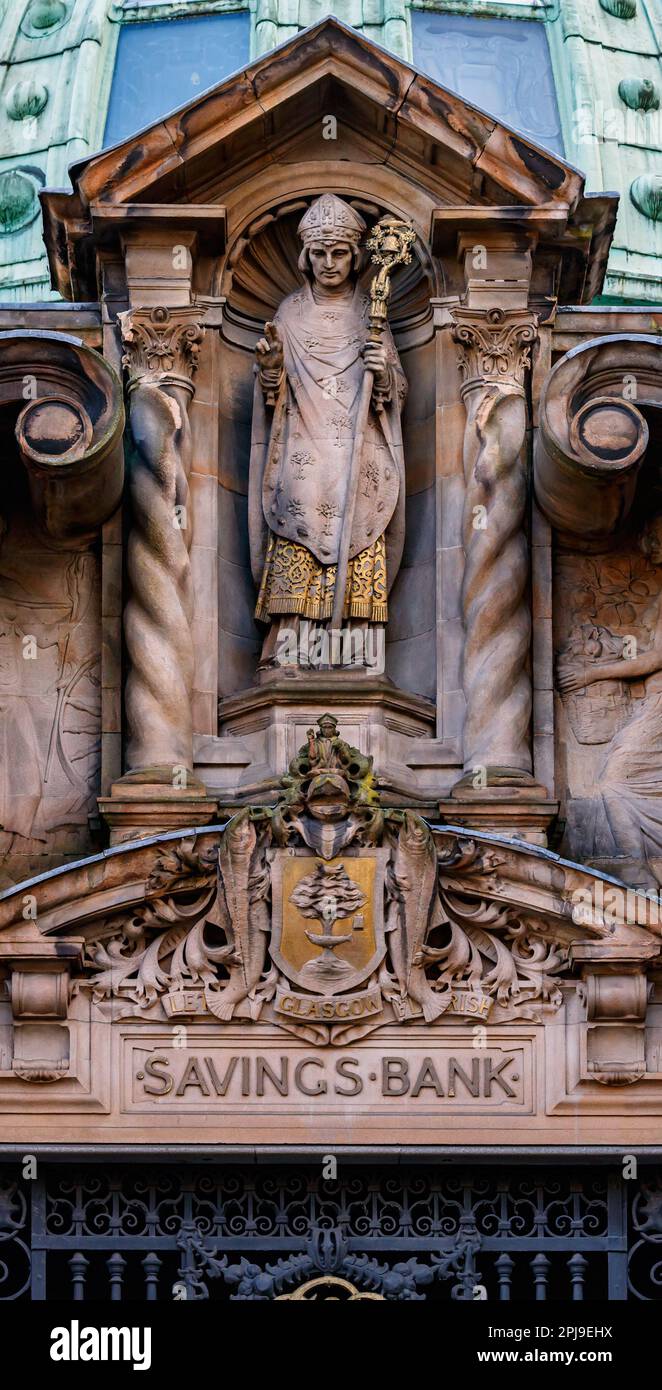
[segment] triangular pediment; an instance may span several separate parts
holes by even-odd
[[[335,18],[327,18],[126,141],[72,167],[73,194],[49,191],[43,195],[45,231],[54,283],[65,297],[95,297],[91,245],[101,236],[99,212],[116,216],[131,205],[208,207],[216,204],[227,209],[227,247],[278,202],[311,195],[322,178],[347,196],[383,207],[396,202],[413,220],[423,241],[430,243],[431,210],[444,207],[547,208],[568,214],[554,235],[584,260],[596,263],[597,273],[572,277],[572,292],[584,297],[598,284],[615,214],[614,197],[584,198],[584,177],[564,161],[442,87]]]

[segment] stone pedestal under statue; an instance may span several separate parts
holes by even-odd
[[[390,804],[416,804],[436,816],[435,790],[445,781],[450,789],[455,773],[452,749],[435,739],[435,710],[430,701],[399,690],[384,677],[350,675],[340,672],[298,673],[290,677],[275,671],[259,685],[221,703],[219,711],[219,738],[196,737],[194,746],[196,776],[205,783],[210,794],[229,806],[260,798],[273,799],[281,776],[305,737],[308,729],[329,708],[336,718],[341,736],[373,758],[376,781]]]

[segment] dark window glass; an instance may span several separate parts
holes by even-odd
[[[249,11],[227,14],[218,14],[181,19],[123,25],[120,33],[104,139],[105,146],[116,143],[184,104],[249,61]]]
[[[418,68],[484,111],[558,154],[563,156],[564,148],[545,26],[540,22],[511,19],[469,17],[413,10],[412,16],[414,64]]]

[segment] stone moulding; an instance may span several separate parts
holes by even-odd
[[[593,339],[571,350],[553,367],[542,388],[540,403],[540,427],[534,453],[534,483],[537,502],[550,523],[559,530],[589,540],[607,539],[626,519],[634,501],[638,475],[648,445],[649,431],[641,406],[662,407],[662,337],[645,334],[619,334]]]
[[[121,385],[112,367],[95,351],[82,345],[77,339],[57,332],[22,330],[0,333],[0,404],[22,403],[15,431],[19,452],[27,473],[32,502],[39,523],[54,540],[70,539],[94,532],[112,515],[121,501],[124,476],[123,434],[125,421]]]

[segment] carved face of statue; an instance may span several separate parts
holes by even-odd
[[[352,271],[354,259],[354,253],[348,242],[341,241],[330,243],[320,242],[309,245],[308,252],[309,262],[316,282],[323,288],[333,290],[341,288],[347,281]]]

